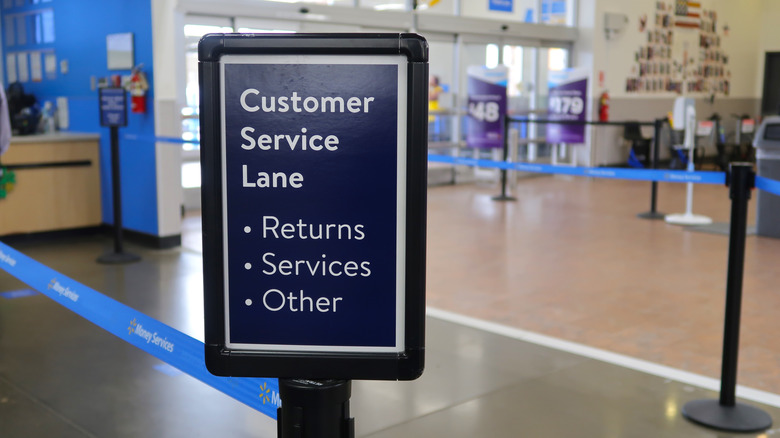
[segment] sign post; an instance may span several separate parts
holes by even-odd
[[[468,112],[466,142],[467,146],[476,149],[494,149],[503,148],[503,160],[507,161],[508,157],[507,130],[507,86],[509,70],[506,66],[500,65],[493,68],[482,66],[471,66],[467,69],[468,79]],[[512,201],[517,199],[506,194],[507,176],[507,169],[501,169],[501,194],[492,198],[501,201]]]
[[[427,163],[427,42],[415,34],[211,34],[199,43],[199,69],[201,89],[201,152],[204,249],[205,355],[207,369],[215,375],[281,377],[282,394],[299,391],[311,381],[316,389],[330,387],[329,381],[356,379],[411,380],[422,374],[424,359],[425,212]],[[280,418],[302,422],[299,414],[280,412]],[[343,385],[334,391],[343,396]]]
[[[114,252],[105,254],[97,258],[97,262],[104,264],[118,264],[135,262],[140,260],[140,256],[130,253],[124,252],[123,243],[121,189],[119,158],[119,140],[118,129],[127,125],[127,103],[126,94],[124,88],[99,88],[99,95],[100,121],[102,127],[110,127],[111,164],[113,205]]]

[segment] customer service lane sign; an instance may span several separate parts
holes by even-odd
[[[427,107],[427,42],[415,34],[211,34],[199,42],[199,73],[201,89],[201,141],[204,271],[205,361],[210,373],[226,376],[409,380],[419,377],[424,367],[425,275],[425,222]]]
[[[401,351],[403,335],[403,271],[403,237],[406,125],[398,107],[405,108],[405,58],[398,56],[347,57],[297,56],[226,56],[222,58],[223,115],[223,185],[225,252],[224,262],[227,347],[251,350],[284,349],[310,351]]]

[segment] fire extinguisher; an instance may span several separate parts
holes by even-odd
[[[149,87],[145,74],[141,70],[140,65],[133,68],[129,82],[127,84],[127,88],[131,97],[131,112],[141,114],[146,113],[146,94]]]
[[[598,113],[599,121],[604,122],[608,121],[609,115],[609,94],[605,91],[600,95]]]

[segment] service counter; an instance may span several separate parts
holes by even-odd
[[[15,171],[16,183],[5,199],[0,199],[0,235],[54,231],[99,226],[102,222],[100,173],[99,168],[99,134],[61,133],[13,137],[8,151],[0,157],[0,162]]]

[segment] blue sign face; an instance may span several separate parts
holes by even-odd
[[[101,88],[99,90],[100,122],[101,126],[127,126],[126,96],[124,88]]]
[[[489,0],[489,10],[507,12],[513,12],[513,0]]]
[[[225,301],[226,346],[241,350],[373,351],[403,351],[403,226],[404,185],[406,116],[399,118],[399,108],[405,108],[405,77],[399,73],[407,60],[398,56],[361,56],[350,63],[350,56],[334,57],[310,56],[226,56],[222,58],[223,116],[223,200],[225,247]]]

